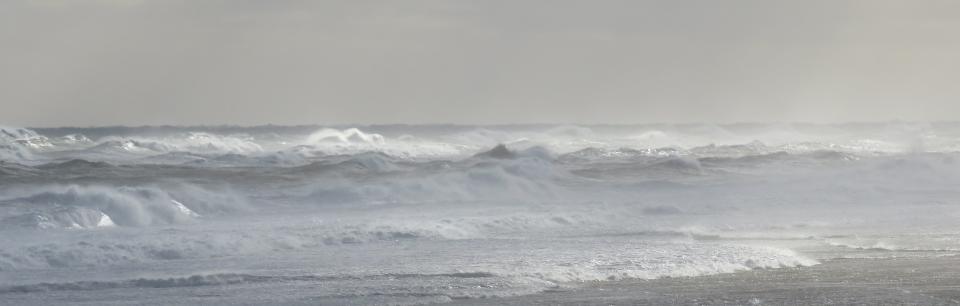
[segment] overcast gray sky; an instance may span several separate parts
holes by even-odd
[[[788,121],[960,120],[960,1],[774,1],[687,1],[590,1],[528,0],[443,1],[125,0],[8,0],[0,2],[0,124],[34,126],[141,124],[448,123],[602,123]]]

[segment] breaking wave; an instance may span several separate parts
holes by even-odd
[[[251,137],[242,135],[225,136],[199,132],[189,132],[182,136],[175,137],[153,138],[145,137],[129,138],[107,137],[84,151],[91,153],[144,155],[153,155],[172,152],[189,152],[199,154],[253,154],[263,152],[263,147],[255,142]]]
[[[189,186],[181,186],[181,190],[188,190],[175,196],[161,189],[153,187],[114,187],[68,185],[35,188],[20,195],[0,200],[0,213],[5,227],[15,227],[44,229],[61,228],[90,228],[108,226],[141,226],[171,224],[185,222],[200,215],[197,211],[202,213],[221,211],[225,209],[237,209],[244,206],[243,200],[231,199],[229,195],[218,194]]]
[[[30,129],[4,127],[0,126],[0,160],[14,161],[15,162],[29,160],[34,158],[33,150],[50,147],[49,140],[45,137],[40,135]]]

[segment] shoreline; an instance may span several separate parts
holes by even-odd
[[[537,294],[524,296],[455,301],[450,305],[960,305],[960,256],[915,258],[841,259],[822,260],[820,265],[772,269],[760,269],[723,274],[694,277],[666,278],[651,280],[629,280],[591,283],[573,288],[561,288]]]

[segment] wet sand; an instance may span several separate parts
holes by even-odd
[[[516,297],[458,301],[453,304],[474,305],[960,305],[960,256],[927,258],[845,259],[830,260],[811,267],[759,270],[713,276],[649,280],[630,280],[584,284],[573,289],[559,289],[535,295]]]

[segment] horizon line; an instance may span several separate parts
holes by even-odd
[[[681,126],[706,125],[728,126],[743,125],[775,125],[779,124],[796,125],[816,125],[821,126],[862,124],[960,124],[960,120],[901,120],[863,120],[839,122],[782,121],[749,121],[727,122],[660,122],[638,123],[504,123],[332,123],[328,124],[318,123],[302,123],[280,124],[273,123],[253,124],[161,124],[127,125],[120,124],[98,125],[31,126],[27,125],[20,126],[14,125],[0,124],[0,127],[18,127],[30,129],[88,129],[111,128],[251,128],[274,127],[334,127],[338,128],[365,127],[412,126],[424,126],[481,127],[538,126],[660,126],[666,125]]]

